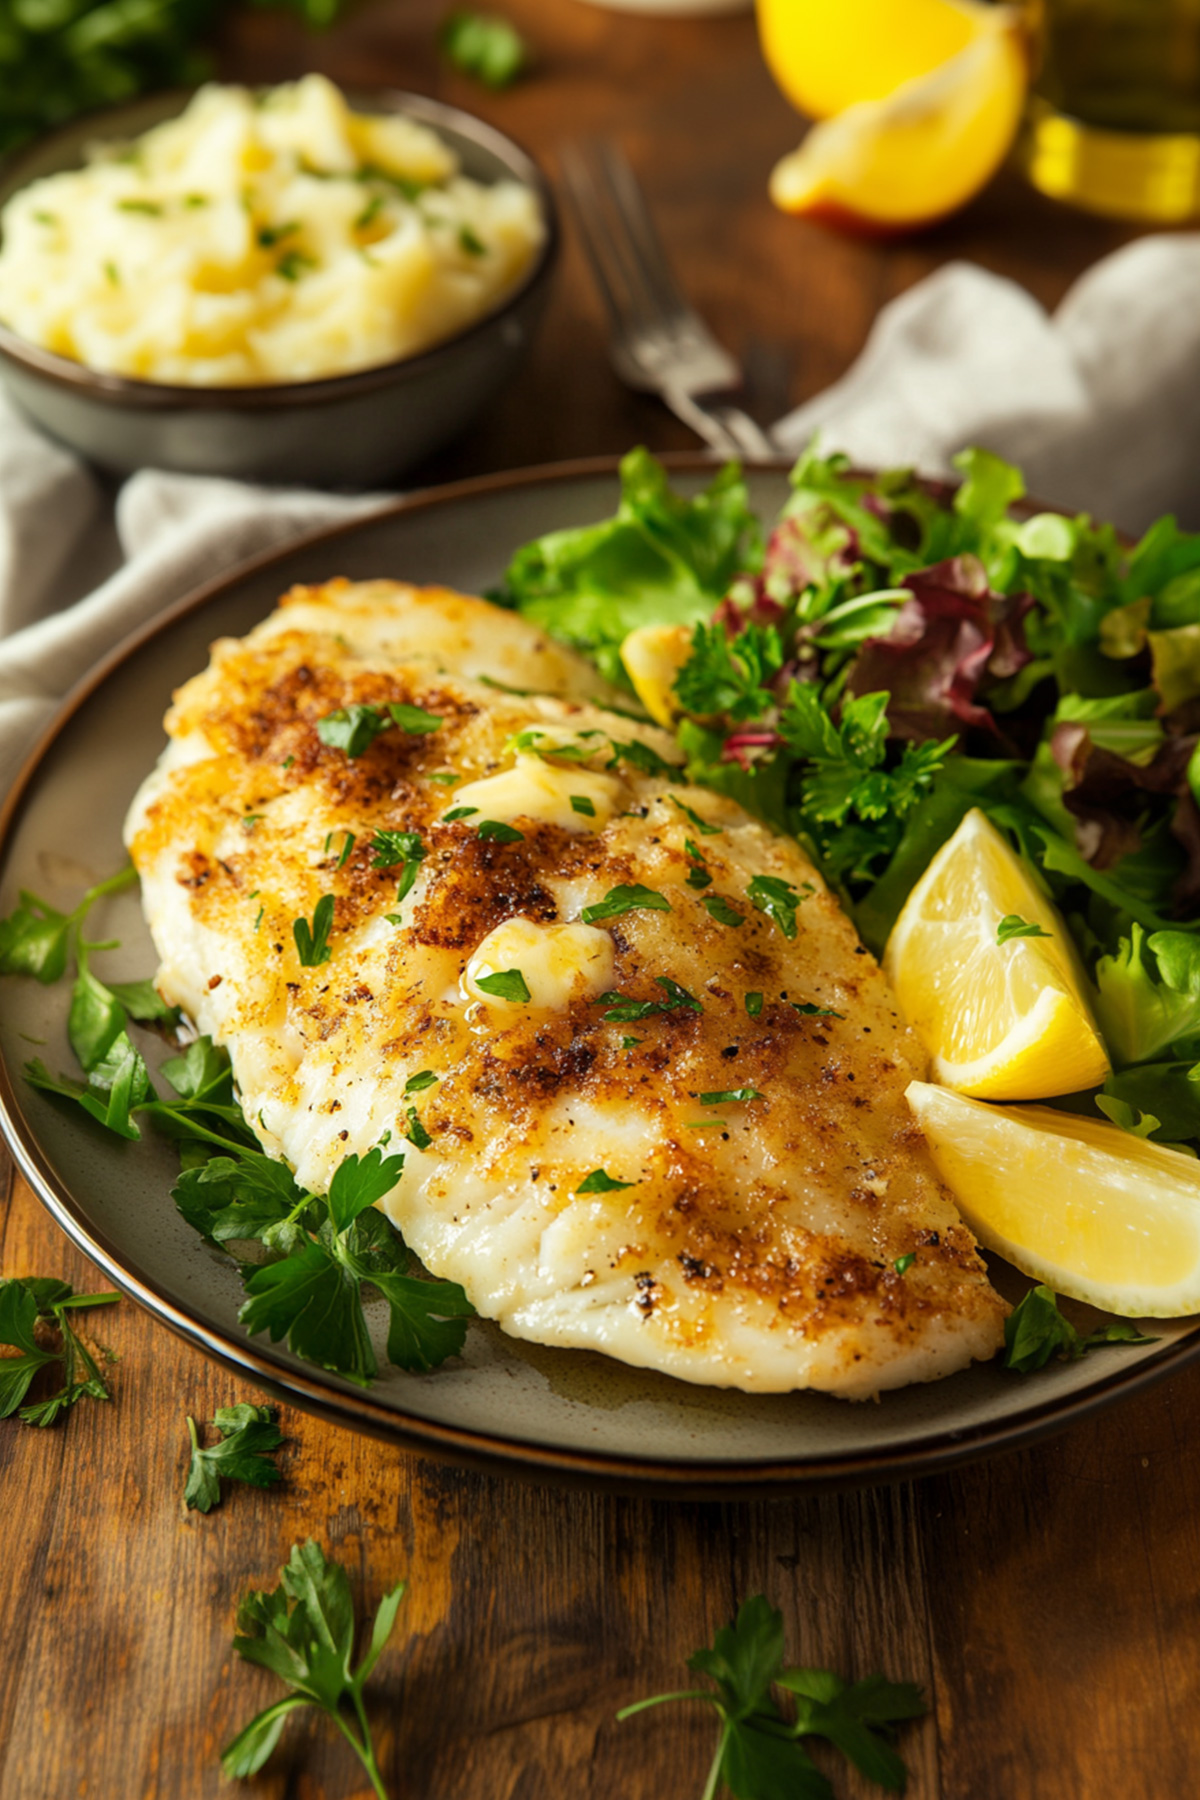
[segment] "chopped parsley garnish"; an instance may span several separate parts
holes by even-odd
[[[687,884],[694,889],[702,890],[711,884],[713,877],[703,855],[691,838],[685,840],[685,852],[692,866],[687,875]]]
[[[919,1686],[892,1682],[877,1674],[851,1684],[824,1668],[786,1668],[783,1616],[759,1593],[742,1604],[734,1624],[718,1631],[711,1647],[698,1650],[688,1659],[688,1669],[713,1681],[716,1691],[693,1689],[664,1693],[623,1708],[616,1717],[621,1721],[658,1704],[694,1699],[712,1706],[720,1722],[720,1733],[705,1789],[705,1800],[713,1800],[723,1783],[740,1800],[830,1800],[833,1789],[799,1743],[804,1737],[825,1737],[871,1782],[901,1793],[908,1779],[905,1765],[892,1746],[896,1727],[927,1712]],[[793,1698],[795,1718],[786,1718],[773,1695],[777,1686]]]
[[[428,1148],[433,1140],[421,1121],[415,1106],[410,1105],[407,1109],[406,1115],[408,1123],[404,1136],[417,1149],[422,1151]]]
[[[307,967],[319,966],[329,960],[331,953],[328,940],[334,917],[335,895],[327,894],[320,898],[316,904],[311,925],[305,918],[294,920],[292,930],[301,965]]]
[[[423,1070],[409,1077],[405,1084],[404,1093],[405,1097],[424,1091],[438,1083],[440,1077],[431,1070]]]
[[[442,818],[442,823],[454,823],[471,817],[479,811],[477,807],[468,805],[451,808]]]
[[[356,835],[352,832],[348,832],[336,865],[337,869],[344,867],[356,844]]]
[[[726,926],[739,927],[744,923],[744,917],[723,895],[710,894],[702,896],[701,902],[715,921]]]
[[[263,819],[265,815],[261,813],[247,813],[241,817],[240,823],[243,829],[248,833],[252,833],[259,822]]]
[[[377,830],[373,836],[370,847],[373,854],[372,867],[377,870],[385,870],[406,862],[423,860],[427,852],[419,832]]]
[[[389,729],[390,720],[374,705],[356,703],[347,707],[336,709],[320,719],[316,727],[319,740],[326,746],[343,750],[349,758],[355,759],[362,756],[380,734]]]
[[[559,741],[540,729],[529,727],[509,738],[504,747],[505,752],[530,754],[545,760],[557,760],[581,763],[588,761],[597,753],[598,744],[585,741],[601,738],[603,734],[593,731],[585,731],[577,734],[579,740],[573,743]],[[489,682],[489,685],[500,686],[503,684]]]
[[[796,914],[798,908],[813,891],[811,884],[805,884],[806,892],[780,878],[768,876],[755,876],[747,886],[747,897],[755,908],[773,921],[787,940],[794,940],[797,934]]]
[[[627,1189],[637,1184],[619,1180],[609,1176],[603,1168],[597,1168],[590,1172],[574,1191],[578,1194],[606,1193]]]
[[[457,772],[445,770],[429,771],[426,779],[445,786],[454,786],[463,778]]]
[[[377,1796],[385,1796],[363,1698],[364,1686],[391,1635],[406,1586],[403,1582],[383,1596],[374,1619],[367,1648],[355,1670],[352,1665],[356,1629],[351,1588],[346,1571],[310,1540],[303,1546],[293,1544],[288,1562],[280,1571],[280,1584],[272,1591],[248,1591],[239,1601],[234,1649],[243,1660],[272,1671],[290,1691],[254,1717],[221,1752],[222,1773],[229,1780],[251,1776],[263,1767],[278,1744],[288,1714],[309,1705],[323,1711],[354,1749]]]
[[[635,1036],[630,1035],[626,1035],[621,1038],[621,1048],[627,1050],[640,1045],[643,1040]]]
[[[221,1478],[232,1479],[265,1489],[282,1479],[282,1473],[269,1455],[280,1447],[285,1439],[275,1423],[276,1411],[270,1406],[245,1403],[217,1410],[210,1424],[220,1434],[218,1442],[202,1448],[194,1418],[186,1417],[192,1450],[184,1493],[185,1506],[206,1514],[221,1502]]]
[[[299,221],[290,221],[277,226],[267,225],[260,226],[256,234],[258,246],[270,249],[287,237],[299,232],[301,228]]]
[[[329,747],[342,749],[353,760],[365,754],[377,737],[397,726],[408,735],[423,735],[437,730],[443,721],[424,709],[402,703],[389,703],[382,707],[367,703],[354,703],[347,707],[336,709],[317,721],[317,734],[321,742]]]
[[[683,778],[680,768],[668,762],[649,746],[638,740],[623,741],[609,738],[613,755],[608,767],[612,767],[622,760],[644,773],[679,780]]]
[[[744,1003],[747,1014],[753,1018],[759,1017],[763,1010],[764,996],[762,992],[755,991],[746,993]]]
[[[673,803],[688,819],[695,828],[703,835],[722,835],[722,828],[703,819],[695,810],[673,795],[669,797]]]
[[[663,988],[667,998],[662,1001],[636,1001],[616,991],[610,991],[600,995],[596,1003],[605,1005],[607,1009],[602,1016],[608,1022],[633,1023],[652,1016],[668,1014],[682,1007],[698,1012],[702,1011],[701,1003],[671,977],[655,977],[656,984]]]
[[[486,246],[469,225],[463,224],[459,229],[458,239],[460,246],[465,253],[475,257],[486,255]]]
[[[641,884],[619,885],[610,890],[603,900],[583,908],[580,915],[582,921],[589,924],[637,910],[671,911],[669,900],[659,892]]]
[[[69,1315],[76,1310],[112,1304],[121,1297],[115,1292],[76,1294],[68,1282],[48,1277],[26,1277],[0,1281],[0,1343],[19,1354],[0,1358],[0,1419],[17,1414],[24,1422],[41,1427],[49,1426],[84,1396],[104,1401],[111,1397],[96,1360],[72,1327]],[[57,1363],[62,1363],[62,1385],[46,1399],[22,1405],[37,1373]],[[37,1338],[38,1325],[57,1331],[62,1347],[48,1347]]]
[[[826,1018],[843,1019],[844,1015],[834,1009],[822,1007],[813,1002],[786,1002],[800,1017]]]
[[[738,1089],[703,1092],[698,1097],[701,1104],[707,1106],[749,1102],[766,1098],[761,1092],[751,1087],[743,1087]]]
[[[894,1260],[893,1267],[898,1275],[903,1276],[916,1260],[916,1252],[909,1252]]]
[[[526,1004],[531,1000],[531,994],[521,970],[514,968],[475,978],[475,985],[484,993],[515,1004]]]
[[[121,283],[120,273],[115,263],[110,260],[104,263],[103,267],[106,278],[112,286],[119,287]]]
[[[477,828],[477,834],[480,839],[497,841],[503,843],[511,843],[524,840],[524,833],[507,823],[486,818],[480,822]]]
[[[431,713],[426,709],[407,703],[388,703],[387,710],[393,722],[408,735],[425,735],[437,731],[443,722],[442,717]]]
[[[372,225],[386,203],[385,198],[382,194],[376,194],[371,196],[363,209],[353,222],[354,230],[366,230]]]
[[[276,265],[276,272],[281,278],[290,283],[296,282],[306,269],[315,269],[318,265],[315,259],[297,250],[293,249],[285,252]]]
[[[996,944],[1002,945],[1013,939],[1026,938],[1049,938],[1053,935],[1038,924],[1028,922],[1019,915],[1010,913],[999,921],[996,932]]]
[[[638,740],[618,740],[598,730],[587,730],[577,733],[575,743],[561,742],[538,728],[527,728],[509,739],[505,747],[506,751],[533,754],[543,759],[584,763],[607,753],[605,769],[613,769],[622,760],[650,775],[661,775],[677,780],[682,779],[682,770],[668,762],[649,746]]]
[[[569,798],[572,811],[583,816],[596,817],[596,810],[593,801],[587,796],[573,794]]]
[[[160,203],[142,199],[130,198],[116,201],[116,209],[129,214],[139,214],[149,217],[157,218],[162,216],[163,209]]]

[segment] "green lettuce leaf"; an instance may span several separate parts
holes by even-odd
[[[755,567],[761,558],[761,533],[738,465],[726,465],[701,494],[690,500],[672,492],[665,469],[644,448],[631,451],[620,464],[621,496],[616,516],[592,526],[550,533],[521,548],[511,560],[500,597],[553,636],[590,653],[606,676],[627,685],[617,651],[629,631],[649,623],[695,624],[709,617],[740,570]]]

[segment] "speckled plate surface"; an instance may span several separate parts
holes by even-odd
[[[411,1448],[528,1476],[700,1496],[751,1497],[813,1485],[879,1480],[919,1473],[1035,1439],[1180,1367],[1200,1351],[1200,1319],[1162,1324],[1157,1343],[1102,1353],[1022,1379],[991,1365],[857,1406],[809,1394],[761,1397],[697,1387],[616,1364],[594,1353],[543,1349],[506,1338],[491,1323],[472,1322],[463,1359],[429,1376],[408,1375],[384,1364],[382,1306],[369,1307],[385,1373],[367,1392],[310,1367],[263,1338],[249,1339],[236,1320],[242,1288],[230,1261],[198,1240],[168,1199],[178,1162],[170,1142],[152,1137],[131,1145],[106,1134],[78,1111],[26,1086],[21,1065],[35,1053],[55,1069],[73,1066],[66,1039],[68,988],[12,978],[0,990],[0,1121],[23,1173],[64,1229],[121,1287],[168,1325],[281,1398]],[[69,910],[84,886],[121,865],[121,821],[133,792],[163,745],[162,716],[171,690],[204,664],[211,639],[248,630],[292,582],[382,576],[482,590],[496,581],[514,548],[537,534],[611,514],[616,498],[615,466],[607,462],[490,478],[435,492],[244,565],[232,575],[191,595],[110,658],[70,700],[23,770],[0,818],[0,913],[9,912],[22,885]],[[99,963],[99,973],[125,980],[151,972],[156,962],[134,893],[109,902],[91,925],[122,944]],[[786,488],[783,470],[761,470],[750,477],[754,501],[764,516],[776,511]],[[167,1053],[153,1037],[141,1036],[152,1067]]]

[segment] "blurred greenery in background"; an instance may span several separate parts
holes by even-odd
[[[149,89],[192,86],[211,73],[211,60],[199,45],[231,0],[0,0],[0,154],[81,112],[115,103]],[[254,0],[255,4],[287,6],[313,25],[327,25],[337,14],[342,0]]]

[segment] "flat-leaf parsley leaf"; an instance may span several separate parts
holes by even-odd
[[[264,1488],[282,1480],[282,1474],[269,1455],[285,1441],[275,1422],[275,1408],[245,1403],[217,1410],[210,1424],[220,1435],[218,1442],[202,1448],[195,1420],[190,1416],[186,1417],[192,1451],[184,1493],[186,1507],[206,1514],[221,1502],[221,1477]]]

